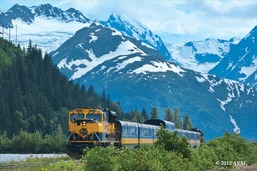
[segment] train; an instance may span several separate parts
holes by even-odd
[[[187,137],[188,140],[191,147],[197,147],[203,144],[204,140],[204,133],[200,130],[195,128],[190,130],[176,129],[174,124],[175,123],[160,119],[150,119],[146,120],[143,124],[134,122],[125,121],[117,120],[115,112],[107,109],[89,108],[77,108],[70,111],[69,114],[68,128],[70,133],[66,145],[67,153],[70,157],[79,159],[83,154],[83,150],[86,148],[91,148],[97,146],[106,147],[112,145],[119,148],[122,147],[127,146],[136,148],[142,145],[149,145],[154,143],[157,139],[156,135],[158,130],[160,130],[162,126],[170,132],[177,131],[177,135],[181,137],[183,136]]]

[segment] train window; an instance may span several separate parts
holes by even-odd
[[[79,119],[83,119],[84,118],[84,114],[78,114],[74,113],[70,115],[70,121],[74,122],[75,120]]]
[[[188,139],[190,139],[190,133],[187,132],[186,134]]]
[[[191,134],[192,133],[188,132],[188,139],[191,139]]]
[[[147,128],[146,129],[146,135],[149,136],[151,135],[151,129]]]
[[[135,135],[136,132],[135,127],[131,127],[130,132],[131,135]]]
[[[193,139],[193,135],[190,131],[188,134],[189,134],[189,139]]]
[[[122,130],[123,128],[123,130],[122,134],[125,135],[127,135],[127,126],[123,126]]]
[[[86,118],[90,120],[94,120],[100,122],[102,121],[102,115],[100,114],[87,114]]]
[[[143,128],[141,128],[140,131],[140,135],[143,136],[144,134]]]
[[[142,136],[146,136],[146,132],[145,128],[141,128],[141,134]]]
[[[131,127],[127,126],[127,135],[130,135],[131,133]]]

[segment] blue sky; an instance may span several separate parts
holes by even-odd
[[[87,17],[91,19],[107,20],[111,13],[116,13],[120,15],[124,15],[132,19],[135,19],[144,24],[155,33],[161,36],[165,40],[171,40],[175,42],[183,42],[191,40],[199,40],[209,38],[213,38],[228,39],[234,37],[244,37],[253,27],[257,25],[257,0],[143,0],[139,1],[135,0],[0,0],[0,10],[3,11],[7,10],[17,3],[21,5],[25,5],[29,7],[41,4],[49,3],[54,6],[61,8],[63,10],[73,7],[79,10]]]

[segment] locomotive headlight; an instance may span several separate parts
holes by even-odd
[[[85,126],[86,126],[86,121],[83,121],[82,125]]]

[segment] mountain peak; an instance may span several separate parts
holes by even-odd
[[[116,13],[112,13],[109,17],[108,21],[113,22],[119,20],[117,21],[121,21],[121,17],[117,14]]]
[[[68,22],[74,21],[82,23],[88,23],[90,20],[83,15],[80,11],[76,10],[73,8],[69,8],[68,10],[64,11],[62,9],[55,7],[48,3],[47,4],[43,4],[36,6],[29,7],[29,8],[23,5],[16,4],[12,7],[6,12],[2,12],[0,15],[1,26],[7,28],[13,28],[13,21],[17,19],[20,19],[28,25],[34,22],[35,18],[41,16],[45,17],[49,19],[56,19],[61,21]]]
[[[159,36],[155,34],[145,26],[143,25],[139,22],[135,20],[133,20],[126,16],[121,16],[117,14],[113,13],[112,13],[107,21],[100,21],[104,26],[115,29],[127,36],[130,37],[134,38],[143,42],[160,52],[162,54],[163,58],[171,60],[171,56],[166,47]]]
[[[257,41],[254,39],[257,39],[257,24],[244,38],[244,40],[247,40],[253,43],[256,43]]]
[[[8,15],[4,15],[8,18],[5,20],[8,20],[20,18],[20,19],[28,24],[32,23],[34,19],[34,15],[30,10],[30,9],[23,5],[15,4],[14,6],[9,9],[6,13]],[[1,16],[0,18],[2,18],[5,16]],[[12,26],[11,24],[8,25]]]
[[[8,11],[12,11],[15,10],[13,11],[19,10],[23,10],[21,9],[28,8],[26,6],[18,4],[16,4],[12,6]]]
[[[52,8],[54,7],[51,5],[51,4],[47,3],[46,4],[42,4],[37,7],[45,8],[49,8],[47,9]]]
[[[214,67],[213,69],[209,71],[210,74],[214,74],[219,76],[222,77],[238,81],[245,84],[253,87],[257,87],[257,49],[255,48],[257,43],[256,39],[257,37],[257,26],[255,26],[238,44],[234,46],[226,56],[221,60],[219,64]]]

